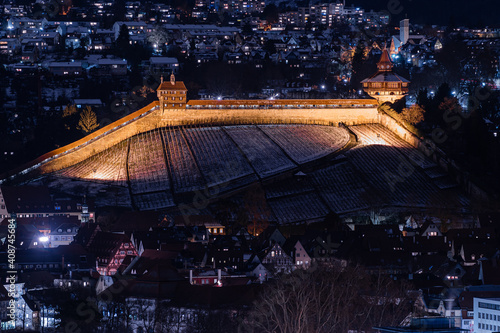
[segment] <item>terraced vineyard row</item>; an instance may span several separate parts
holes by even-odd
[[[319,196],[315,193],[310,193],[293,196],[284,197],[282,198],[269,200],[269,205],[274,213],[275,216],[278,223],[288,223],[317,220],[327,215],[329,211],[328,208],[323,205]]]
[[[60,177],[69,178],[90,180],[100,182],[106,182],[114,185],[123,186],[127,186],[126,155],[127,157],[128,140],[124,140],[118,144],[103,151],[81,162],[69,167],[56,172],[55,175]]]
[[[350,126],[350,129],[358,136],[358,140],[363,144],[368,145],[375,144],[386,145],[398,148],[401,152],[415,164],[421,168],[425,169],[436,166],[434,162],[425,156],[407,142],[398,137],[392,132],[382,125],[378,124],[371,124],[369,125],[364,125]]]
[[[299,164],[302,164],[320,158],[336,151],[344,146],[349,141],[349,135],[343,128],[324,126],[298,125],[290,125],[286,126],[278,125],[260,125],[259,128],[265,133],[285,151],[292,160]]]
[[[176,192],[188,192],[198,190],[203,188],[204,181],[199,171],[194,158],[180,129],[173,129],[163,128],[161,131],[167,149],[166,153],[172,176],[173,187]]]
[[[176,206],[172,196],[170,192],[162,191],[163,192],[149,193],[134,195],[133,199],[136,205],[139,210],[152,210],[170,207]]]
[[[329,206],[331,210],[339,214],[359,209],[367,208],[371,204],[383,202],[381,195],[377,190],[369,186],[363,180],[359,173],[348,163],[343,163],[318,170],[311,175],[312,180],[322,197]]]
[[[255,126],[234,126],[232,127],[224,127],[225,130],[243,152],[246,156],[248,160],[261,178],[294,168],[296,165],[289,159],[286,156],[280,148],[273,142],[260,130]]]
[[[312,183],[303,178],[308,176],[304,175],[305,176],[296,176],[290,180],[290,178],[277,182],[270,184],[265,186],[266,197],[268,199],[297,194],[311,192],[315,189]]]
[[[437,187],[425,177],[420,169],[414,166],[400,153],[398,149],[390,146],[373,145],[371,146],[363,146],[352,149],[347,153],[349,160],[355,168],[365,176],[370,185],[379,190],[386,195],[390,203],[395,205],[416,206],[423,206],[432,204],[439,205],[441,198],[437,197],[438,191]]]
[[[246,160],[241,154],[236,146],[222,130],[218,128],[194,128],[186,129],[184,132],[196,159],[199,167],[209,187],[228,182],[228,181],[249,175],[254,172]]]
[[[133,193],[140,193],[151,192],[170,189],[170,184],[167,166],[166,166],[163,147],[161,139],[161,134],[157,131],[151,131],[134,136],[130,140],[130,147],[128,163],[129,178],[131,189]]]

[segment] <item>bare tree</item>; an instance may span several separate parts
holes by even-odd
[[[159,25],[156,25],[148,35],[147,38],[148,41],[153,47],[157,52],[162,50],[167,42],[168,42],[169,35],[167,30],[163,27]]]
[[[192,317],[189,321],[190,325],[187,326],[187,332],[192,333],[227,333],[236,332],[238,327],[238,322],[233,314],[238,313],[225,309],[199,309],[199,308],[192,311]]]
[[[415,105],[412,105],[408,108],[404,108],[402,112],[402,117],[409,123],[413,125],[417,124],[423,121],[424,119],[425,110],[420,106],[417,104],[413,104]]]
[[[76,114],[77,110],[76,106],[74,104],[72,105],[69,104],[64,108],[62,117],[64,118],[70,116],[74,114]]]
[[[180,327],[184,324],[182,320],[182,310],[180,307],[176,307],[169,304],[165,301],[159,303],[157,307],[157,313],[159,318],[158,323],[157,329],[162,332],[167,333],[176,333],[182,331]]]
[[[446,113],[454,113],[458,114],[463,112],[463,110],[457,98],[455,97],[451,98],[447,97],[445,97],[443,102],[439,105],[439,109]]]
[[[256,332],[260,331],[286,333],[337,332],[346,332],[350,330],[369,330],[372,326],[385,325],[395,325],[405,318],[411,310],[411,303],[407,292],[408,286],[394,281],[388,277],[381,275],[371,276],[360,266],[349,266],[345,268],[337,268],[329,269],[316,267],[310,270],[297,270],[291,274],[284,276],[266,289],[259,297],[249,315],[240,326],[240,331]]]
[[[99,125],[97,122],[97,117],[95,113],[91,108],[90,106],[86,106],[85,110],[80,114],[80,120],[79,120],[77,128],[81,130],[86,134],[90,133],[99,127]]]

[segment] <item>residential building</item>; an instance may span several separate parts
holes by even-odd
[[[78,76],[82,75],[83,72],[82,63],[77,61],[73,62],[58,62],[54,61],[49,63],[48,68],[51,73],[56,76]]]
[[[149,68],[149,72],[152,74],[160,74],[164,75],[177,74],[179,70],[179,63],[177,58],[171,57],[151,57],[149,60],[150,65]]]
[[[74,238],[78,232],[79,226],[75,224],[69,223],[65,223],[58,226],[51,231],[49,237],[48,235],[49,241],[49,247],[57,247],[61,245],[68,245],[73,242]]]
[[[474,332],[479,333],[491,333],[500,331],[500,298],[486,298],[474,297],[474,319],[473,328]]]
[[[123,76],[127,74],[127,61],[124,59],[117,59],[119,58],[113,59],[103,58],[98,60],[98,68],[97,73],[100,75]]]

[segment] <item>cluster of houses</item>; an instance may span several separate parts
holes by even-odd
[[[366,12],[361,8],[346,7],[343,3],[311,4],[307,7],[300,7],[295,11],[281,11],[277,21],[271,24],[256,16],[250,16],[246,11],[262,12],[264,4],[259,1],[234,1],[229,4],[219,2],[198,0],[192,13],[195,24],[186,24],[175,21],[176,14],[162,5],[126,2],[126,20],[104,24],[103,18],[112,15],[112,3],[101,2],[95,3],[91,10],[85,11],[88,15],[77,20],[59,20],[36,17],[28,8],[21,6],[3,5],[3,16],[6,20],[5,29],[0,32],[0,51],[8,60],[4,66],[14,75],[42,75],[46,77],[69,78],[89,77],[98,81],[101,77],[117,79],[127,78],[131,73],[131,62],[113,55],[123,25],[127,27],[130,45],[142,45],[151,51],[151,58],[142,62],[138,67],[143,76],[182,72],[187,59],[198,65],[214,62],[230,65],[250,64],[261,70],[266,63],[281,64],[301,73],[296,78],[264,83],[261,95],[245,97],[270,97],[278,95],[294,97],[293,93],[322,92],[338,89],[334,86],[325,87],[325,82],[312,77],[311,72],[321,70],[338,85],[348,85],[352,74],[352,61],[357,47],[361,42],[365,47],[365,58],[378,59],[385,45],[389,48],[392,60],[397,64],[418,69],[435,67],[437,63],[435,56],[442,48],[443,29],[433,29],[433,36],[415,33],[423,30],[416,26],[411,27],[408,18],[400,22],[399,35],[391,36],[379,32],[391,22],[385,13]],[[247,15],[236,19],[237,24],[218,25],[204,19],[208,14],[222,11]],[[469,31],[465,34],[470,48],[484,48],[484,43],[496,43],[496,39]],[[200,97],[210,98],[217,97],[212,94],[200,90]],[[467,69],[478,67],[473,59],[466,64]],[[56,102],[50,100],[54,94],[43,94],[45,102]],[[340,28],[338,23],[349,24],[350,29]],[[77,92],[70,92],[71,97],[78,98]],[[103,10],[97,14],[88,14],[96,10]],[[164,18],[160,13],[168,13]]]
[[[112,224],[102,226],[96,223],[92,203],[55,198],[44,188],[1,186],[2,220],[0,227],[2,280],[4,288],[9,288],[7,250],[8,223],[16,222],[16,283],[17,329],[55,328],[61,322],[60,309],[49,295],[89,295],[95,298],[102,317],[101,325],[111,327],[116,319],[115,313],[135,313],[126,324],[135,331],[146,330],[149,324],[158,322],[158,308],[167,309],[177,317],[176,326],[180,331],[187,329],[193,319],[194,313],[202,309],[239,311],[251,305],[262,285],[298,269],[309,269],[317,265],[341,267],[350,264],[362,265],[369,273],[386,275],[396,279],[408,280],[418,296],[415,305],[415,313],[447,318],[456,326],[468,331],[478,327],[478,323],[495,326],[493,318],[486,320],[477,300],[481,298],[483,303],[500,295],[500,255],[496,225],[499,217],[491,215],[478,216],[473,229],[451,228],[450,222],[422,216],[410,216],[399,224],[338,224],[334,226],[270,227],[256,237],[243,228],[225,226],[212,216],[190,216],[188,225],[183,216],[159,216],[157,212],[125,212]],[[1,306],[2,329],[13,329],[7,317],[7,307]],[[4,289],[0,293],[0,303],[10,301]],[[120,290],[110,302],[108,295]]]

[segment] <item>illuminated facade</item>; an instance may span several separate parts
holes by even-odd
[[[164,82],[162,76],[161,82],[157,90],[157,94],[159,102],[159,109],[163,112],[167,109],[177,109],[186,107],[186,97],[187,89],[182,81],[176,81],[173,73],[172,72],[169,82]]]
[[[404,97],[408,92],[410,82],[406,79],[396,74],[392,71],[393,65],[390,59],[387,49],[384,49],[380,60],[377,65],[378,72],[369,78],[362,81],[363,89],[372,97],[376,99],[381,104],[387,102],[393,103],[398,100]]]

